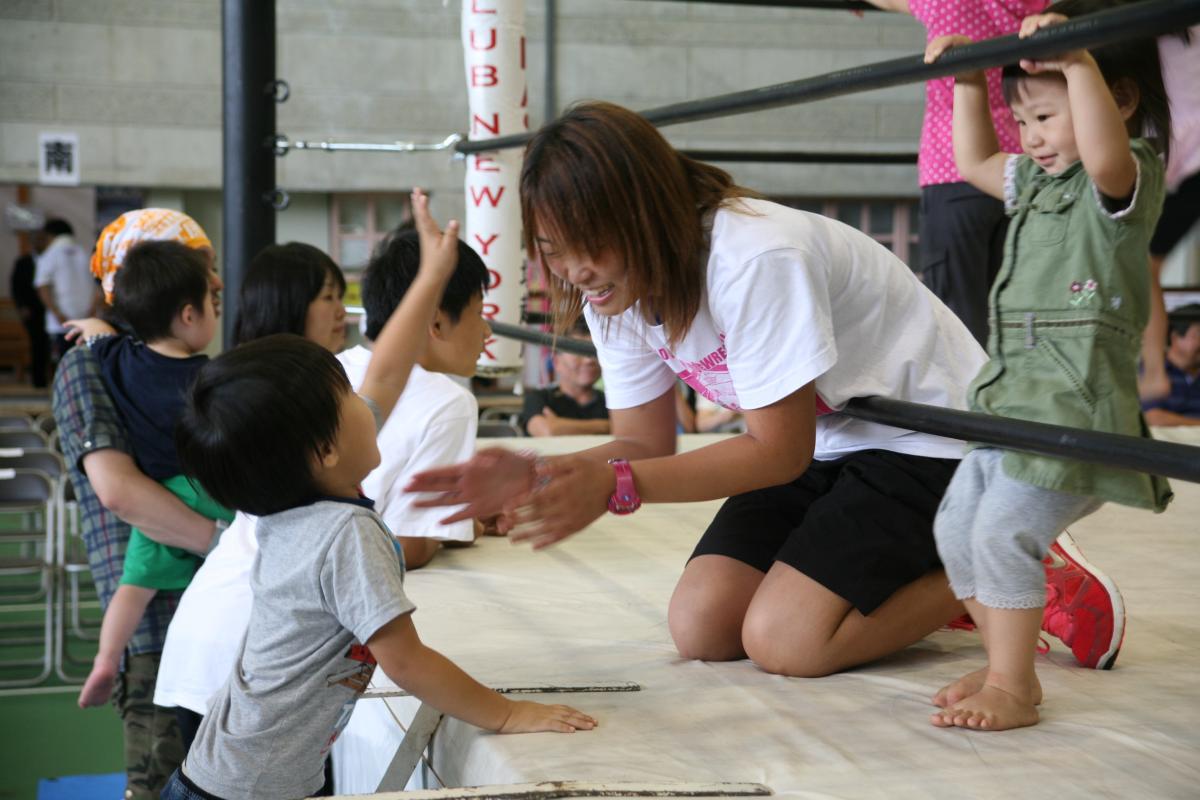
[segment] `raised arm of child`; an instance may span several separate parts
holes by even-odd
[[[411,194],[412,209],[420,241],[421,257],[418,274],[409,290],[376,339],[369,365],[359,391],[361,395],[368,397],[378,406],[382,422],[390,415],[427,340],[426,330],[433,320],[446,285],[457,264],[457,245],[458,223],[452,220],[442,232],[429,212],[427,195],[417,187]]]
[[[1133,191],[1137,175],[1137,169],[1125,123],[1138,107],[1137,89],[1125,88],[1120,81],[1112,90],[1106,83],[1093,57],[1085,50],[1076,50],[1042,61],[1021,60],[1020,66],[1031,75],[1050,72],[1061,72],[1066,80],[1075,140],[1084,169],[1102,195],[1115,200],[1127,199]],[[1023,19],[1019,35],[1025,39],[1042,28],[1068,21],[1062,14],[1040,14]]]
[[[550,731],[568,733],[595,728],[598,723],[591,717],[566,705],[549,705],[527,701],[512,701],[477,682],[446,657],[422,643],[409,614],[403,614],[387,624],[371,637],[367,644],[386,675],[402,688],[446,714],[486,730],[507,733]]]
[[[952,136],[956,167],[965,180],[981,191],[999,199],[1004,199],[1004,169],[1008,155],[1001,150],[991,116],[985,72],[980,70],[956,75],[954,91]],[[928,44],[925,53],[925,63],[933,63],[951,48],[972,44],[971,38],[961,35],[947,35],[935,39]]]

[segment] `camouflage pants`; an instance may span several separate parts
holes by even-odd
[[[119,675],[113,694],[113,703],[123,723],[125,769],[127,778],[125,800],[156,800],[172,773],[181,763],[185,754],[173,710],[156,706],[152,703],[160,657],[159,653],[126,655],[124,672]]]

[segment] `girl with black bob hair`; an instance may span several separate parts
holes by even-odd
[[[233,344],[237,346],[272,334],[291,333],[304,336],[334,352],[340,351],[345,339],[345,310],[342,304],[346,283],[340,268],[326,253],[311,245],[297,242],[265,246],[251,261],[241,288]]]

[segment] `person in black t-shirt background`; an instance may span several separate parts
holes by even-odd
[[[600,364],[595,357],[578,355],[558,351],[553,357],[553,368],[556,384],[540,389],[531,389],[526,392],[520,420],[522,430],[529,436],[579,435],[590,434],[604,435],[610,432],[608,414],[603,391],[594,387],[601,376]],[[590,332],[581,317],[570,333],[571,338],[590,342]]]

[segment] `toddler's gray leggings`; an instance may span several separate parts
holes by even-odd
[[[1007,476],[1002,467],[1003,450],[979,448],[968,453],[956,471],[940,505],[934,526],[937,548],[955,594],[960,599],[974,598],[988,608],[1021,609],[1041,607],[1045,602],[1045,579],[1042,561],[1052,543],[1067,525],[1097,510],[1104,502],[1094,497],[1074,495],[1038,487]]]

